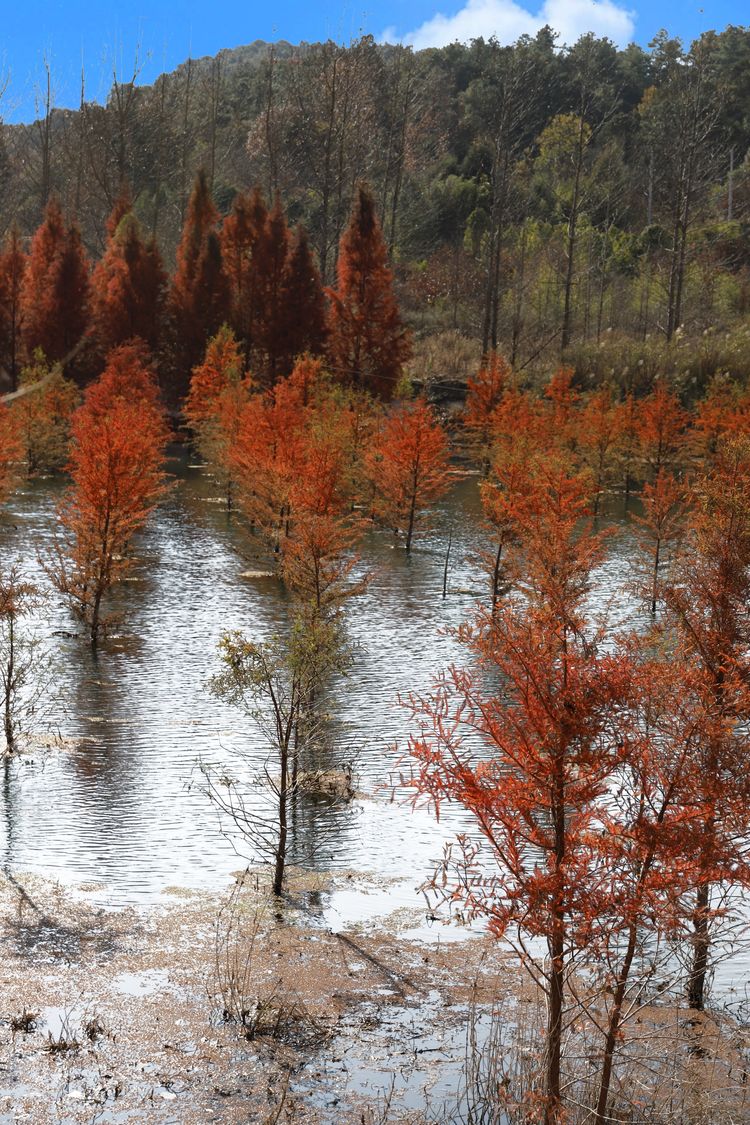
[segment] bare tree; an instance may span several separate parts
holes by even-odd
[[[282,894],[289,850],[290,810],[299,793],[301,780],[300,757],[321,738],[326,717],[318,704],[320,690],[334,672],[344,669],[348,653],[341,643],[337,625],[307,616],[297,618],[289,641],[278,637],[259,643],[245,639],[240,633],[225,634],[220,644],[224,670],[211,681],[211,693],[241,707],[255,723],[270,751],[251,794],[255,800],[260,792],[265,798],[261,809],[252,804],[241,782],[204,766],[208,794],[223,813],[227,814],[257,856],[271,865],[273,894]]]

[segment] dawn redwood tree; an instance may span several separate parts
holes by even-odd
[[[710,954],[713,888],[733,884],[750,885],[750,856],[747,843],[750,833],[750,776],[747,766],[747,725],[750,718],[750,479],[750,439],[741,437],[727,440],[692,488],[685,546],[672,582],[665,588],[666,627],[678,637],[672,660],[690,676],[689,691],[702,733],[696,755],[694,785],[702,820],[691,860],[697,867],[692,915],[692,960],[687,997],[692,1008],[703,1009]]]
[[[578,442],[580,395],[573,385],[574,370],[568,367],[560,367],[553,374],[545,391],[547,431],[546,439],[549,449],[558,449],[567,455],[577,447]]]
[[[321,362],[302,359],[296,366],[290,376],[277,382],[268,392],[253,394],[241,413],[236,438],[231,448],[229,460],[238,484],[240,501],[250,521],[253,530],[276,555],[281,551],[282,539],[288,535],[291,527],[291,488],[304,472],[304,451],[314,386],[321,376]]]
[[[373,196],[367,187],[359,185],[349,226],[342,237],[337,268],[337,287],[328,291],[330,302],[328,351],[333,371],[343,382],[367,389],[385,399],[391,399],[411,350],[408,334],[402,323],[393,289],[393,276],[388,264],[388,251],[378,222]]]
[[[205,172],[198,173],[190,199],[182,233],[177,251],[176,266],[169,298],[169,307],[174,335],[174,349],[178,390],[192,368],[200,361],[208,340],[228,318],[230,311],[230,283],[224,269],[221,246],[217,229],[219,215],[213,202]]]
[[[635,425],[639,452],[643,467],[643,479],[650,475],[654,480],[662,469],[674,470],[684,447],[689,417],[686,411],[681,407],[675,394],[667,388],[662,380],[658,380],[652,392],[639,403],[635,417]]]
[[[442,801],[456,801],[473,814],[482,839],[475,844],[466,836],[446,858],[446,896],[462,903],[469,915],[487,918],[492,933],[509,938],[547,998],[543,1119],[549,1125],[564,1121],[561,1061],[568,988],[576,954],[593,941],[607,888],[597,843],[608,832],[606,797],[622,763],[624,716],[631,691],[632,665],[624,653],[603,650],[603,635],[586,619],[585,606],[593,569],[602,558],[603,540],[588,526],[590,481],[569,476],[565,462],[549,456],[530,467],[528,486],[515,504],[514,586],[524,597],[509,599],[497,612],[481,611],[473,625],[462,626],[458,634],[476,661],[476,672],[453,667],[441,677],[432,695],[409,700],[422,729],[409,743],[417,765],[415,789],[438,807]],[[481,737],[492,756],[477,763],[463,742],[466,735]],[[529,950],[528,939],[542,939],[548,954],[542,961]],[[494,695],[491,686],[500,680],[503,689]]]
[[[493,417],[499,405],[512,374],[510,366],[503,356],[493,350],[482,362],[476,374],[467,380],[467,392],[463,416],[464,426],[480,458],[486,473],[489,469],[494,432]]]
[[[100,379],[89,387],[84,402],[72,419],[72,448],[68,467],[73,483],[60,506],[58,516],[62,532],[44,566],[55,587],[65,595],[89,632],[91,643],[95,646],[105,625],[101,603],[110,589],[125,575],[131,563],[127,553],[133,536],[143,525],[167,487],[162,467],[167,432],[153,370],[145,364],[143,350],[130,344],[113,353]]]
[[[415,533],[426,517],[431,504],[449,489],[449,453],[447,436],[424,397],[411,402],[399,403],[385,419],[374,439],[366,460],[368,473],[374,490],[373,510],[378,520],[403,537],[406,551],[410,551]]]
[[[738,388],[724,376],[717,376],[712,381],[704,397],[698,402],[692,421],[692,451],[703,465],[714,458],[724,438],[730,435],[746,434],[750,432],[750,398],[746,392],[740,392]]]
[[[655,615],[657,606],[665,580],[662,575],[666,564],[673,561],[674,554],[684,532],[685,512],[685,488],[668,472],[661,469],[653,484],[646,482],[642,493],[643,515],[634,517],[638,544],[642,565],[644,591],[649,604],[651,615]]]
[[[40,347],[48,361],[67,363],[88,328],[90,308],[90,266],[82,243],[79,229],[75,223],[66,226],[58,203],[53,199],[48,205],[43,222],[33,237],[21,292],[24,345],[29,356]]]
[[[224,269],[229,282],[230,300],[229,322],[237,337],[244,345],[247,360],[259,317],[259,285],[254,259],[255,247],[267,224],[268,210],[259,189],[255,188],[252,194],[238,193],[235,197],[231,212],[225,217],[220,230],[220,242]]]
[[[490,545],[478,552],[478,563],[489,579],[491,613],[495,613],[506,585],[506,569],[505,565],[507,549],[516,541],[515,505],[527,486],[528,480],[527,460],[523,452],[519,453],[502,450],[497,453],[487,478],[480,483],[480,494],[483,516],[483,525]]]
[[[23,319],[23,343],[29,356],[40,346],[44,351],[45,325],[49,295],[49,283],[54,262],[62,252],[65,236],[65,224],[62,210],[56,197],[52,197],[47,205],[43,220],[32,237],[21,292],[21,311]]]
[[[334,620],[346,600],[365,590],[370,576],[355,579],[353,573],[360,559],[355,550],[364,522],[353,513],[351,482],[348,457],[349,415],[334,402],[314,411],[304,437],[302,456],[304,471],[292,481],[289,492],[290,530],[282,543],[282,575],[288,588],[307,608],[307,612],[313,619]]]
[[[284,300],[284,284],[289,248],[289,232],[281,202],[278,196],[255,243],[252,260],[257,298],[257,312],[252,334],[252,347],[270,382],[275,381],[281,358],[287,353],[287,327],[297,317],[298,312]]]
[[[196,445],[201,455],[213,470],[222,484],[226,496],[228,509],[232,507],[232,475],[230,455],[238,437],[241,415],[250,395],[250,379],[244,372],[244,359],[241,347],[232,330],[226,324],[208,343],[203,362],[193,369],[189,390],[184,409],[185,418],[194,435]]]
[[[492,444],[496,455],[511,457],[524,453],[530,457],[541,448],[547,448],[548,444],[547,422],[541,401],[529,392],[514,387],[510,387],[505,390],[499,403],[492,414]]]
[[[130,207],[123,211],[126,202],[118,201],[108,221],[109,238],[103,255],[92,273],[92,329],[99,347],[104,354],[127,340],[138,337],[144,340],[153,351],[160,341],[161,325],[166,293],[167,278],[155,240],[145,241],[138,222]]]
[[[577,425],[577,449],[579,457],[591,474],[594,492],[593,515],[597,519],[602,497],[613,480],[620,434],[618,405],[614,403],[611,391],[607,388],[602,388],[589,396],[581,411]]]
[[[626,651],[632,666],[628,715],[624,725],[620,767],[613,776],[609,792],[616,795],[605,830],[598,840],[602,869],[606,874],[606,891],[596,902],[597,917],[590,947],[585,953],[588,964],[596,963],[602,987],[597,1025],[603,1036],[600,1070],[596,1079],[595,1125],[608,1125],[616,1118],[609,1104],[616,1054],[625,1023],[642,1009],[633,1002],[656,967],[648,961],[639,973],[638,959],[644,948],[658,949],[659,940],[682,937],[685,899],[692,889],[698,868],[693,857],[695,832],[701,817],[700,799],[695,784],[696,751],[703,731],[691,703],[692,676],[674,662],[654,657],[649,635],[630,638]]]
[[[229,460],[237,479],[240,502],[254,530],[278,559],[280,574],[293,597],[311,619],[332,620],[345,600],[364,589],[369,579],[353,577],[358,560],[355,550],[363,525],[353,506],[361,483],[359,468],[362,434],[366,426],[359,403],[326,380],[320,360],[302,356],[289,377],[279,380],[269,392],[253,395],[241,413]]]
[[[0,505],[4,504],[11,492],[19,474],[20,462],[23,457],[23,444],[16,420],[7,405],[0,401]]]
[[[62,470],[68,461],[71,419],[80,397],[78,389],[72,380],[65,378],[59,365],[49,367],[40,351],[32,363],[24,367],[21,373],[21,387],[29,390],[12,403],[10,407],[22,445],[22,455],[28,475]]]
[[[305,353],[318,357],[324,353],[326,340],[326,304],[320,275],[310,247],[306,231],[302,227],[298,227],[287,257],[282,283],[281,296],[282,314],[285,324],[282,348],[281,368],[285,372],[291,370],[294,360]]]
[[[22,327],[22,310],[21,293],[27,258],[22,246],[20,234],[18,228],[14,226],[6,238],[0,258],[0,364],[8,374],[12,392],[17,389],[21,363]]]

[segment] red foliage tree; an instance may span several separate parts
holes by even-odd
[[[620,413],[609,389],[605,388],[590,394],[576,422],[578,456],[591,474],[594,491],[593,518],[598,516],[602,496],[613,479],[616,463],[616,456],[621,438],[620,427]]]
[[[750,399],[724,376],[717,376],[711,383],[705,396],[697,405],[693,422],[693,451],[701,462],[708,462],[714,457],[721,444],[722,439],[729,434],[750,433]]]
[[[217,231],[218,213],[212,199],[205,173],[201,171],[198,175],[189,201],[186,218],[177,252],[176,268],[169,300],[174,336],[174,353],[177,369],[177,388],[180,389],[190,369],[201,360],[207,341],[229,317],[231,304],[229,280],[224,270],[221,247]]]
[[[602,557],[602,539],[580,524],[589,511],[589,481],[567,475],[565,463],[551,457],[531,468],[528,485],[515,504],[513,516],[521,553],[516,555],[515,582],[526,598],[510,601],[495,614],[480,613],[475,626],[462,628],[459,635],[477,660],[477,673],[452,668],[440,681],[434,695],[411,702],[424,730],[409,746],[420,767],[415,787],[434,802],[457,801],[472,813],[493,861],[494,874],[489,873],[481,845],[464,840],[447,864],[452,874],[447,894],[462,901],[470,914],[487,918],[492,932],[510,937],[519,932],[518,950],[525,964],[547,996],[547,1014],[544,1119],[547,1124],[564,1120],[561,1063],[565,1004],[573,954],[594,940],[606,883],[596,845],[606,821],[605,798],[622,762],[621,720],[631,690],[632,666],[622,655],[599,651],[600,637],[591,629],[583,611],[593,569]],[[474,763],[462,740],[467,733],[480,736],[492,752],[489,759]],[[543,939],[548,955],[543,965],[528,950],[528,937]],[[497,695],[487,691],[499,676],[503,686]]]
[[[285,325],[281,342],[282,352],[279,362],[283,372],[290,370],[295,360],[303,354],[322,355],[325,349],[326,333],[326,306],[321,278],[311,250],[306,232],[299,226],[286,261],[281,292],[282,313]]]
[[[489,468],[491,448],[493,441],[494,424],[493,419],[510,379],[511,369],[504,357],[493,351],[483,361],[476,375],[468,378],[467,385],[467,393],[463,417],[465,427],[485,466],[485,471]]]
[[[100,348],[105,352],[133,337],[140,337],[154,350],[159,342],[167,280],[158,248],[153,240],[145,243],[138,222],[129,207],[123,211],[126,201],[118,201],[108,221],[109,238],[103,256],[94,268],[92,279],[92,327]]]
[[[23,281],[26,265],[26,255],[23,250],[18,229],[14,226],[6,239],[2,254],[0,254],[0,363],[10,377],[11,391],[17,390],[20,367],[22,333],[22,305],[21,298]]]
[[[287,306],[284,300],[284,284],[289,246],[289,232],[281,202],[278,196],[255,243],[252,260],[256,288],[257,308],[255,323],[252,329],[252,347],[271,382],[276,376],[281,358],[287,353],[287,336],[288,326],[296,317],[296,310]]]
[[[282,574],[289,589],[309,607],[313,617],[329,620],[336,615],[345,601],[365,589],[369,576],[353,579],[353,572],[360,559],[354,550],[362,529],[362,521],[352,513],[351,481],[348,474],[346,412],[324,409],[307,429],[303,445],[304,472],[291,483],[289,501],[292,518],[290,532],[282,544]]]
[[[367,468],[375,493],[373,506],[376,517],[396,533],[404,537],[406,551],[410,552],[415,532],[426,516],[430,505],[447,491],[449,484],[449,455],[447,438],[432,409],[423,398],[398,405],[385,420],[374,440],[367,459]]]
[[[655,479],[661,469],[672,469],[678,461],[685,440],[685,432],[690,418],[680,405],[676,395],[667,388],[662,381],[658,381],[654,389],[638,406],[635,421],[639,450],[644,467],[644,480],[649,474]]]
[[[89,322],[90,270],[78,228],[74,223],[65,228],[59,204],[53,199],[48,205],[44,221],[33,237],[21,295],[24,343],[29,356],[40,347],[49,361],[68,361],[74,348],[81,341]]]
[[[289,377],[281,380],[265,394],[255,394],[241,413],[237,438],[231,451],[230,461],[240,487],[241,501],[255,531],[275,553],[280,552],[282,540],[291,528],[291,488],[304,472],[304,452],[313,381],[320,376],[320,364],[305,363],[297,366]]]
[[[357,478],[352,466],[353,451],[357,443],[360,414],[347,398],[332,392],[323,375],[321,361],[305,357],[299,360],[290,376],[279,381],[268,393],[255,395],[242,413],[231,459],[238,477],[241,500],[254,528],[279,557],[282,577],[295,598],[304,605],[312,619],[332,620],[345,600],[366,587],[367,577],[353,578],[358,559],[354,550],[363,522],[352,511]]]
[[[9,409],[4,403],[0,402],[0,504],[5,503],[18,476],[21,460],[23,456],[22,438],[15,419]]]
[[[505,555],[508,547],[516,542],[515,506],[519,496],[523,494],[528,482],[528,470],[525,450],[519,454],[503,450],[496,457],[486,480],[482,481],[480,489],[484,528],[493,542],[491,548],[478,551],[478,562],[489,579],[491,611],[495,614],[505,581]]]
[[[685,499],[685,489],[670,473],[660,470],[653,484],[646,482],[642,492],[643,515],[635,517],[637,539],[643,564],[644,578],[643,586],[653,616],[656,610],[664,582],[665,557],[673,554],[684,533]]]
[[[143,353],[133,346],[120,348],[111,358],[100,380],[91,386],[72,423],[73,445],[69,465],[73,484],[58,510],[63,533],[45,567],[56,587],[64,593],[88,629],[92,644],[96,645],[105,622],[102,613],[102,602],[109,589],[123,577],[130,565],[128,551],[133,535],[141,528],[166,489],[162,465],[167,432],[153,372],[143,361]]]
[[[257,187],[252,194],[238,193],[235,197],[232,209],[223,222],[220,234],[222,258],[230,289],[230,314],[229,321],[237,337],[245,348],[247,359],[259,316],[259,290],[257,273],[254,260],[255,247],[267,224],[268,212],[260,191]]]
[[[548,402],[547,419],[547,442],[550,449],[557,448],[563,451],[575,449],[577,442],[577,422],[580,403],[580,395],[573,386],[574,372],[572,368],[561,367],[553,375],[545,391],[545,398]]]
[[[189,391],[184,410],[186,420],[193,431],[199,451],[223,483],[228,508],[232,507],[232,477],[230,456],[238,438],[242,412],[248,400],[250,389],[250,380],[243,372],[244,365],[241,346],[228,326],[224,326],[208,343],[203,362],[193,370]]]
[[[388,265],[387,249],[377,220],[374,201],[369,189],[360,185],[349,227],[342,237],[337,268],[337,288],[328,292],[331,302],[329,320],[329,356],[334,371],[341,380],[369,390],[386,399],[392,396],[411,350],[408,334],[402,323],[393,290],[393,277]]]
[[[716,885],[750,884],[750,858],[747,842],[750,837],[750,777],[747,767],[747,728],[750,712],[750,440],[743,437],[726,441],[693,487],[685,547],[674,579],[664,592],[670,636],[677,634],[678,644],[671,657],[685,672],[685,696],[690,698],[700,736],[695,751],[694,785],[696,802],[701,815],[694,854],[690,857],[698,869],[692,919],[692,963],[687,994],[691,1007],[703,1009],[709,960],[712,918],[711,891]]]

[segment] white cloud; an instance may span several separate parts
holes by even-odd
[[[534,35],[541,27],[548,25],[558,32],[562,43],[572,44],[583,34],[590,32],[607,37],[620,46],[626,45],[633,37],[635,13],[618,5],[611,0],[546,0],[536,15],[513,0],[466,0],[465,5],[453,17],[438,13],[420,26],[400,37],[400,41],[418,49],[442,46],[456,41],[464,42],[481,37],[488,39],[494,35],[501,43],[511,43],[524,34]],[[380,38],[384,41],[395,41],[395,29],[389,27]]]

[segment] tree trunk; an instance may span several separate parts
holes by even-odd
[[[627,982],[636,950],[637,935],[635,926],[631,926],[626,954],[616,984],[605,1040],[601,1074],[595,1121],[596,1125],[607,1125],[607,1106],[616,1045],[620,1027]]]
[[[693,1010],[702,1011],[705,1005],[705,993],[709,948],[709,920],[710,884],[704,881],[697,889],[695,908],[693,916],[693,956],[691,970],[688,982],[688,1003]]]
[[[656,614],[658,583],[658,576],[660,564],[660,557],[661,539],[657,538],[655,544],[654,562],[653,566],[652,585],[651,612],[652,616]]]
[[[288,825],[287,821],[288,789],[289,748],[288,741],[285,741],[281,748],[280,760],[281,770],[278,797],[278,837],[275,852],[273,887],[273,892],[276,896],[280,896],[282,892],[286,860]]]
[[[15,675],[15,653],[13,616],[11,611],[8,620],[8,654],[4,698],[4,726],[6,745],[6,755],[14,754],[15,744],[12,715],[13,682]]]

